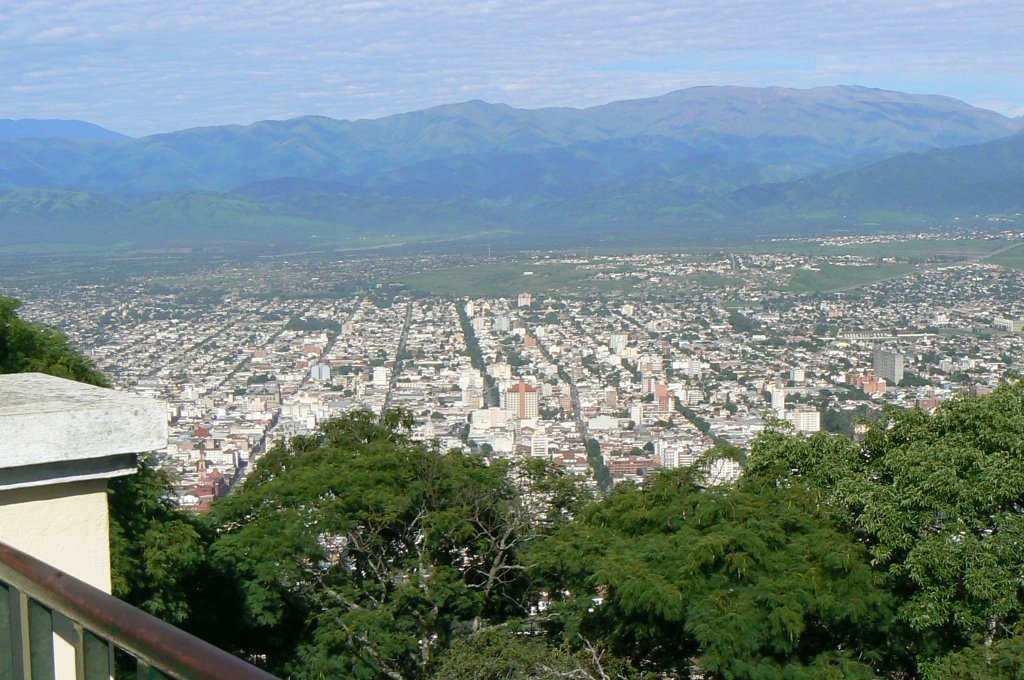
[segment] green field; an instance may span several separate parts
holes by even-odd
[[[711,288],[720,288],[732,286],[742,286],[744,282],[743,278],[725,276],[716,272],[707,272],[705,273],[695,274],[678,278],[683,283],[688,287]]]
[[[1023,243],[1013,248],[987,259],[988,262],[1001,265],[1013,269],[1024,270],[1024,247]]]
[[[1013,243],[1013,241],[1001,238],[943,238],[877,242],[850,245],[824,244],[814,239],[767,241],[731,247],[701,249],[701,252],[710,252],[741,254],[782,253],[816,256],[852,255],[873,258],[893,257],[914,260],[927,260],[937,258],[947,258],[954,259],[983,256]]]
[[[856,267],[822,264],[819,271],[799,269],[795,271],[786,287],[788,291],[799,293],[815,293],[837,291],[867,285],[874,282],[905,275],[917,270],[917,266],[909,264],[890,264]]]
[[[638,280],[630,276],[620,280],[593,280],[594,271],[577,269],[576,265],[566,264],[542,264],[501,262],[442,269],[414,274],[398,280],[414,291],[438,295],[498,297],[515,295],[522,292],[541,293],[554,290],[593,291],[628,290],[636,286]]]

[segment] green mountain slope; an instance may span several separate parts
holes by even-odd
[[[671,140],[730,163],[753,163],[787,171],[789,180],[817,171],[850,167],[905,151],[986,141],[1017,132],[1021,123],[949,98],[841,86],[803,90],[776,88],[692,88],[649,99],[618,102],[588,109],[523,110],[480,102],[456,104],[374,120],[340,121],[319,117],[195,129],[106,144],[60,140],[23,140],[0,143],[0,188],[68,187],[112,194],[181,191],[195,189],[226,191],[249,183],[291,176],[380,187],[393,174],[429,160],[451,175],[472,155],[482,174],[500,173],[505,156],[513,153],[535,173],[544,170],[547,150],[643,137]]]
[[[963,215],[1015,212],[1021,210],[1022,122],[948,98],[842,86],[800,90],[777,88],[692,88],[649,99],[618,102],[587,109],[524,110],[474,101],[374,120],[340,121],[319,117],[195,129],[133,140],[19,139],[0,143],[0,244],[133,241],[141,244],[288,243],[314,238],[340,242],[352,238],[448,238],[483,232],[517,233],[523,242],[570,243],[641,238],[661,242],[812,230],[921,226]]]
[[[748,222],[772,223],[784,219],[815,223],[838,223],[861,224],[883,218],[926,223],[966,216],[1018,213],[1024,211],[1024,134],[983,144],[905,154],[856,170],[832,175],[811,177],[797,182],[744,188],[708,203],[709,215]]]

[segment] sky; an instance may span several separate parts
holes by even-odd
[[[1013,0],[738,0],[723,2],[680,0],[361,0],[0,0],[0,118],[58,118],[86,120],[134,137],[199,126],[252,122],[314,114],[343,119],[371,118],[473,99],[522,107],[586,106],[656,95],[691,86],[722,85],[807,87],[848,84],[950,96],[1009,115],[1024,115],[1024,2]]]

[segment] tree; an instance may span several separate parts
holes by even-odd
[[[0,296],[0,373],[40,372],[59,377],[100,386],[108,386],[107,380],[95,369],[92,363],[77,352],[62,333],[42,325],[24,321],[17,316],[16,311],[21,305],[19,300]]]
[[[564,646],[554,647],[528,628],[501,627],[488,630],[455,642],[432,677],[436,680],[556,680],[560,678],[579,680],[625,680],[641,676],[619,660],[613,658],[594,646],[578,650],[572,650]]]
[[[108,485],[108,501],[110,516],[110,533],[113,594],[158,617],[175,624],[185,624],[195,614],[202,616],[202,606],[195,596],[201,587],[207,564],[206,541],[195,518],[176,509],[167,477],[149,461],[142,461],[136,474],[112,479]]]
[[[294,677],[424,678],[456,637],[525,614],[535,596],[521,560],[527,545],[569,521],[585,497],[572,479],[558,476],[541,460],[514,464],[453,451],[446,453],[410,441],[406,433],[413,422],[406,412],[390,412],[381,418],[361,410],[325,424],[319,433],[275,447],[261,459],[240,490],[214,504],[213,517],[219,536],[211,548],[214,561],[243,585],[243,617],[234,646],[244,653],[265,656],[271,670]]]
[[[787,489],[751,491],[730,486],[703,488],[704,469],[665,471],[651,478],[644,488],[619,484],[605,500],[584,510],[573,524],[535,547],[538,575],[554,598],[548,629],[571,645],[602,640],[615,656],[630,660],[633,667],[675,677],[734,678],[873,678],[875,664],[882,661],[889,607],[889,597],[875,585],[864,548],[814,515],[801,494]]]
[[[869,550],[873,567],[896,602],[895,638],[908,650],[907,672],[933,677],[954,677],[948,672],[973,654],[998,658],[1005,669],[1008,655],[1017,653],[1024,610],[1020,587],[1024,566],[1024,448],[1020,444],[1024,425],[1024,382],[1001,385],[991,396],[957,398],[940,406],[933,416],[916,409],[891,410],[871,425],[861,446],[841,437],[822,435],[799,439],[768,430],[755,440],[745,484],[797,490],[811,498],[836,528],[856,538]],[[1024,668],[1024,656],[1012,662]]]

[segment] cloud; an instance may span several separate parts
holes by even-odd
[[[352,2],[329,0],[238,0],[231,2],[140,0],[15,0],[5,4],[0,36],[0,117],[78,116],[131,134],[314,113],[346,118],[372,117],[470,98],[507,102],[517,106],[594,105],[612,100],[654,95],[685,86],[715,84],[810,86],[842,82],[936,92],[1002,104],[1007,111],[1024,107],[1024,53],[1016,34],[1024,19],[1024,2],[960,1],[736,0],[732,2],[640,0],[516,0],[371,0]]]

